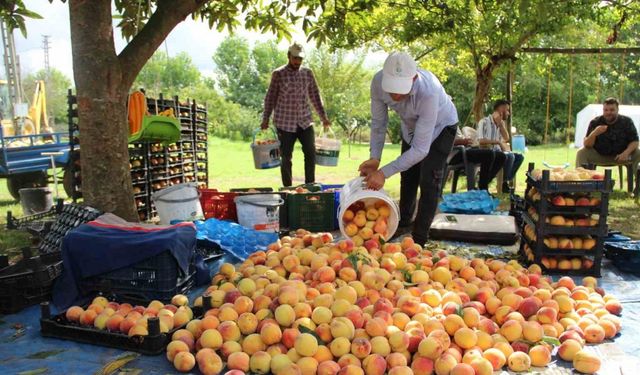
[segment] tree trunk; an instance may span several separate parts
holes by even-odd
[[[126,115],[126,102],[129,85],[123,82],[122,67],[115,52],[112,23],[111,0],[70,0],[70,23],[73,54],[73,68],[78,100],[78,113],[80,132],[82,183],[83,196],[86,203],[105,212],[111,212],[127,220],[137,221],[138,217],[135,208],[129,167],[128,146],[128,131]]]
[[[480,121],[484,114],[484,104],[490,90],[492,82],[493,76],[493,72],[488,72],[484,69],[476,73],[476,80],[475,93],[472,108],[472,112],[474,117],[475,123]]]

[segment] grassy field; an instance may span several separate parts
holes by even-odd
[[[279,169],[259,170],[254,169],[252,156],[248,143],[231,141],[212,137],[209,146],[209,186],[226,192],[231,188],[254,187],[272,187],[276,190],[281,184]],[[316,181],[328,184],[341,184],[357,176],[358,165],[368,158],[368,145],[364,144],[351,145],[351,152],[347,145],[343,145],[338,167],[316,167]],[[635,238],[640,238],[640,227],[636,224],[640,218],[640,205],[624,191],[620,191],[618,184],[610,202],[610,215],[609,224],[612,229],[616,229]],[[562,165],[568,162],[573,166],[576,150],[558,145],[530,147],[525,156],[525,162],[517,177],[516,190],[522,193],[525,187],[524,176],[528,162],[535,162],[540,167],[544,161],[550,165]],[[22,216],[22,209],[9,195],[4,180],[0,182],[0,249],[17,247],[28,241],[28,236],[20,233],[6,231],[3,225],[6,221],[6,213],[10,210],[17,216]],[[299,143],[294,151],[293,164],[294,184],[304,183],[304,159]],[[398,198],[400,177],[395,175],[386,182],[385,189],[394,198]],[[401,151],[399,145],[386,145],[383,155],[383,164],[397,157]],[[450,192],[450,180],[445,187],[445,192]],[[503,205],[508,203],[508,197],[502,196]],[[617,168],[614,172],[614,179],[619,180]],[[464,179],[459,180],[463,190],[465,185]],[[495,181],[490,189],[495,192]],[[58,190],[64,196],[61,185]]]

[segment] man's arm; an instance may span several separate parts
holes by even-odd
[[[386,137],[386,133],[388,122],[388,108],[382,98],[382,94],[378,87],[379,83],[375,78],[371,84],[370,92],[371,100],[371,123],[370,146],[370,159],[380,160]]]
[[[433,140],[433,136],[437,120],[438,101],[436,95],[432,95],[424,99],[421,105],[413,137],[411,141],[411,148],[396,159],[382,168],[380,168],[386,179],[397,173],[405,171],[425,158],[428,154]]]
[[[270,117],[276,104],[279,90],[279,79],[275,70],[272,75],[269,87],[264,101],[263,122],[263,126],[268,123]]]
[[[638,149],[639,143],[639,139],[637,131],[632,121],[630,121],[629,127],[627,132],[626,137],[630,142],[625,150],[620,154],[616,156],[616,161],[621,162],[626,162],[634,151]]]
[[[308,94],[311,101],[318,115],[324,124],[328,124],[328,118],[326,114],[320,94],[318,86],[312,71],[308,69],[308,73],[311,81],[308,87]]]
[[[587,130],[587,135],[583,141],[583,146],[587,148],[592,148],[594,145],[597,137],[607,131],[607,125],[598,125],[594,119],[590,124]]]

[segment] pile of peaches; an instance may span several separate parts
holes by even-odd
[[[580,286],[567,276],[555,281],[542,275],[540,265],[524,267],[515,261],[468,259],[450,255],[442,250],[427,251],[406,238],[401,242],[368,247],[358,246],[350,239],[335,242],[328,234],[316,235],[301,230],[293,237],[286,237],[251,256],[240,265],[223,264],[205,294],[211,297],[211,307],[202,318],[191,321],[187,329],[176,331],[165,355],[179,371],[188,372],[197,366],[203,375],[250,373],[282,375],[310,374],[331,375],[424,375],[429,374],[488,375],[506,368],[516,372],[528,372],[558,360],[569,361],[578,372],[593,374],[601,368],[600,359],[584,346],[613,338],[622,330],[619,316],[623,310],[620,302],[599,287],[595,278],[585,277]]]
[[[379,242],[381,238],[386,240],[388,235],[388,221],[391,214],[391,209],[385,201],[381,200],[370,201],[366,204],[362,201],[358,201],[352,204],[345,212],[342,217],[345,235],[351,239],[357,247],[364,245],[369,248]]]
[[[604,174],[595,170],[591,170],[579,167],[574,169],[555,168],[551,169],[549,175],[550,181],[577,181],[600,180],[604,180]],[[543,172],[539,169],[534,169],[531,173],[531,177],[537,180],[541,180]]]
[[[130,336],[145,336],[149,335],[147,320],[151,317],[159,317],[160,332],[166,333],[177,327],[183,326],[193,319],[193,313],[188,304],[188,298],[183,295],[175,295],[172,299],[171,304],[165,304],[159,301],[152,301],[147,307],[141,306],[133,306],[128,303],[109,302],[104,296],[95,297],[91,304],[85,309],[79,306],[73,306],[66,310],[65,317],[69,323],[102,330],[106,330],[116,333],[120,333]]]
[[[595,248],[597,240],[590,236],[575,236],[570,238],[561,236],[560,237],[552,236],[545,236],[543,241],[547,248],[553,250],[591,250]],[[532,241],[537,241],[537,236],[533,227],[526,223],[523,230],[525,237]]]

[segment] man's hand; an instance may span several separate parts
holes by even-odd
[[[499,142],[500,147],[503,152],[507,152],[512,150],[511,149],[508,143],[504,142]]]
[[[608,126],[606,125],[598,125],[592,132],[592,134],[594,134],[597,136],[602,134],[606,132],[608,128]]]
[[[377,170],[365,176],[365,181],[367,185],[367,188],[374,190],[379,190],[384,186],[385,182],[385,177],[381,170]]]
[[[331,122],[328,120],[330,119],[326,119],[322,121],[322,123],[325,129],[329,128],[331,126]]]
[[[269,121],[267,118],[266,120],[262,120],[264,121],[262,122],[260,127],[262,128],[260,129],[266,130],[264,129],[268,129],[269,125]]]
[[[367,176],[377,170],[380,164],[380,161],[376,159],[369,159],[361,164],[358,169],[358,172],[359,170],[361,176]]]
[[[630,158],[630,154],[626,151],[623,151],[623,152],[619,154],[615,157],[615,161],[619,163],[621,163],[628,162]]]

